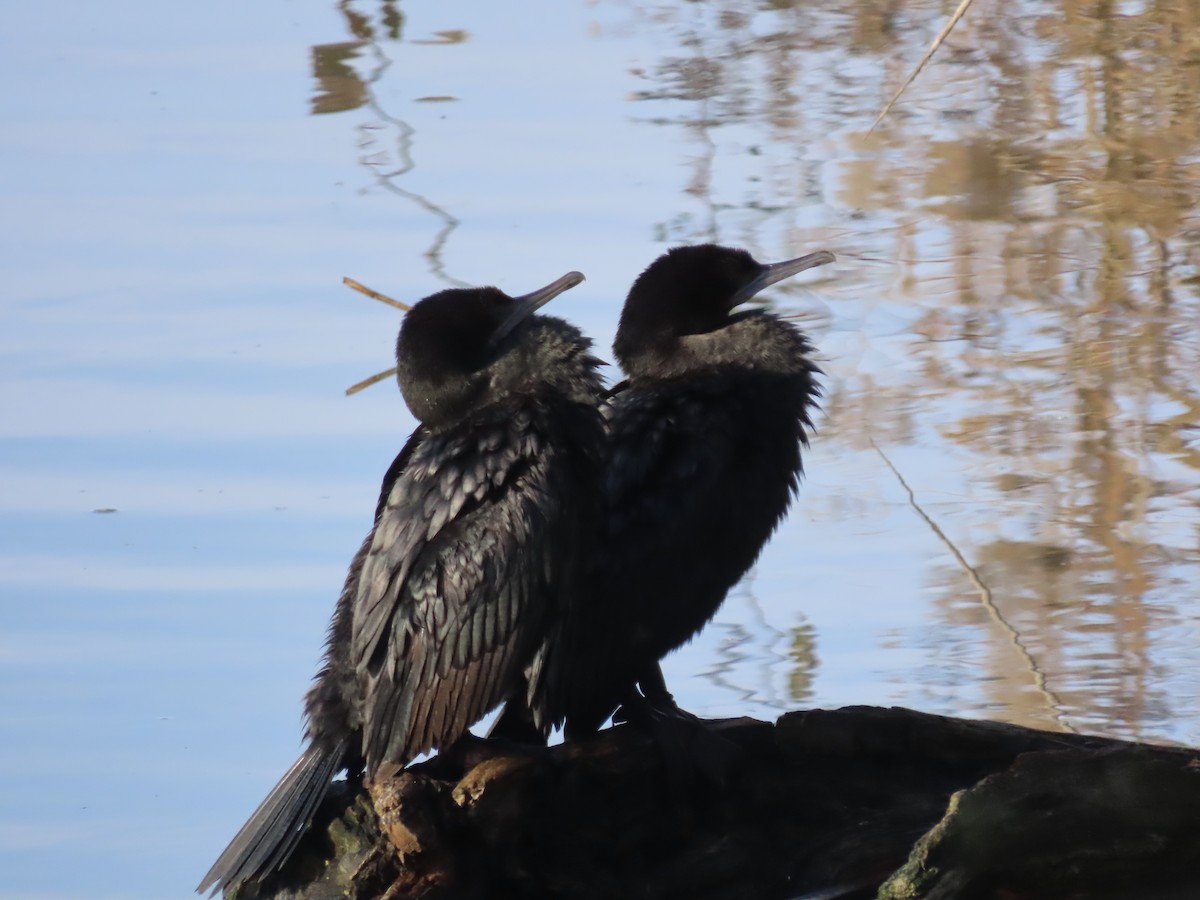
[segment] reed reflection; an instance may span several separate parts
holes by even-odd
[[[765,614],[754,591],[754,570],[731,592],[727,602],[736,602],[745,620],[739,622],[715,621],[708,627],[721,633],[715,663],[703,673],[708,682],[735,698],[732,709],[750,713],[756,706],[776,716],[812,700],[813,684],[819,667],[814,626],[802,619],[784,632],[772,624]]]
[[[365,107],[375,118],[358,123],[359,164],[370,172],[376,186],[418,206],[440,223],[424,255],[433,275],[454,288],[469,286],[447,272],[443,258],[446,243],[460,223],[448,210],[421,193],[402,187],[403,178],[414,169],[413,149],[416,131],[408,122],[388,111],[375,88],[392,64],[391,53],[404,43],[404,16],[395,0],[382,0],[375,15],[361,12],[356,4],[343,0],[336,5],[353,40],[319,45],[312,47],[312,71],[319,87],[311,106],[313,115],[346,112]],[[464,43],[470,35],[464,30],[455,29],[439,32],[430,39],[415,40],[410,43],[432,45]],[[366,60],[366,75],[361,75],[354,64]],[[420,100],[453,101],[453,97],[427,97]]]

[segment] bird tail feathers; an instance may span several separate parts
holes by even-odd
[[[276,871],[285,863],[308,828],[319,804],[328,792],[334,776],[344,764],[344,742],[329,748],[320,748],[310,745],[279,781],[222,853],[196,888],[197,893],[230,889],[248,880],[260,880]]]

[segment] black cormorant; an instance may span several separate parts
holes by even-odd
[[[494,288],[445,290],[419,302],[405,316],[397,343],[398,378],[405,401],[420,424],[385,475],[372,531],[354,557],[331,624],[324,665],[307,697],[307,748],[249,819],[199,884],[198,892],[258,881],[277,871],[289,857],[338,771],[384,778],[423,753],[451,745],[485,714],[508,698],[518,699],[542,734],[553,725],[543,657],[562,621],[582,555],[600,522],[601,384],[587,338],[560,318],[532,315],[541,305],[583,280],[573,272],[536,292],[513,299]]]
[[[583,631],[603,637],[599,642],[576,638],[576,655],[589,661],[570,675],[572,700],[567,723],[568,735],[596,729],[618,704],[643,697],[659,710],[676,710],[657,663],[664,655],[692,638],[716,613],[730,588],[746,573],[785,514],[802,474],[801,447],[806,444],[820,391],[810,342],[798,327],[763,309],[738,309],[761,290],[789,276],[835,259],[827,250],[765,266],[745,251],[712,245],[677,247],[658,258],[635,280],[624,305],[613,349],[628,379],[611,397],[605,489],[607,529],[590,579],[594,597],[584,611],[593,620]]]

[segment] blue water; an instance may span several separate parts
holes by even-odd
[[[1195,229],[1151,208],[1176,290],[1168,308],[1156,304],[1156,247],[1134,213],[1119,252],[1101,243],[1107,212],[1069,193],[1085,180],[1088,153],[1044,172],[1025,159],[1016,177],[992,172],[993,136],[1015,126],[992,118],[990,61],[965,54],[927,72],[874,144],[862,132],[940,23],[941,3],[912,4],[889,36],[872,33],[866,7],[829,2],[747,13],[699,4],[525,3],[519,15],[500,5],[216,3],[196,6],[133,3],[29,5],[11,10],[0,43],[0,276],[0,900],[183,898],[299,749],[301,704],[348,561],[369,525],[379,479],[414,424],[390,381],[347,399],[343,388],[390,364],[399,314],[341,286],[343,275],[410,302],[452,283],[491,283],[518,294],[577,268],[589,279],[554,304],[608,350],[622,298],[634,276],[672,242],[714,239],[746,246],[766,261],[824,246],[840,254],[836,268],[774,292],[775,302],[801,314],[820,345],[828,395],[798,504],[755,569],[704,635],[667,661],[667,678],[682,704],[701,714],[774,716],[786,708],[872,703],[1161,740],[1200,742],[1200,681],[1193,672],[1200,562],[1196,527],[1198,310],[1194,287]],[[1058,60],[1062,122],[1038,137],[1106,147],[1070,95],[1090,57],[1066,57],[1032,27],[1023,32],[1030,60]],[[1134,259],[1121,304],[1095,304],[1108,258]],[[952,542],[991,591],[987,601],[947,543]],[[914,505],[872,440],[914,489]],[[1092,379],[1109,391],[1102,405],[1086,393]]]

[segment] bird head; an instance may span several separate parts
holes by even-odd
[[[647,357],[670,354],[683,337],[714,332],[730,324],[734,310],[767,287],[804,270],[833,261],[834,255],[824,250],[774,264],[760,264],[746,250],[707,244],[673,248],[654,261],[636,280],[627,297],[614,344],[614,352],[627,372],[635,371]]]
[[[490,384],[488,369],[521,337],[522,327],[540,307],[583,280],[581,273],[572,272],[529,294],[511,297],[495,287],[444,290],[421,300],[405,315],[397,341],[397,377],[404,400],[415,417],[432,429],[457,420],[483,400]]]

